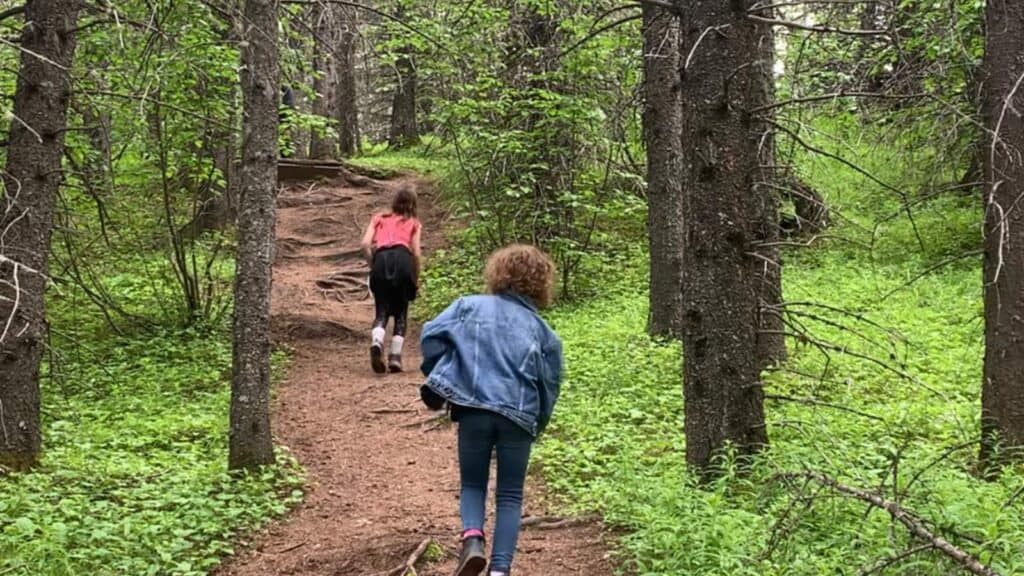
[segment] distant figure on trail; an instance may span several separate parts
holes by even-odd
[[[417,297],[421,257],[421,224],[417,217],[417,194],[411,187],[401,187],[393,198],[390,211],[374,215],[366,229],[362,241],[362,248],[370,264],[370,288],[375,300],[376,311],[371,336],[370,356],[372,369],[377,373],[402,371],[401,357],[407,325],[408,304]],[[387,324],[390,318],[394,318],[394,326],[386,367],[383,358],[383,350]]]
[[[460,298],[423,327],[422,342],[423,363],[420,370],[429,378],[420,390],[425,405],[436,410],[449,404],[453,420],[458,422],[458,451],[461,485],[462,550],[455,576],[478,576],[486,566],[484,531],[486,498],[492,450],[497,449],[496,517],[489,575],[507,576],[510,571],[520,528],[524,485],[532,444],[550,420],[560,389],[563,367],[562,342],[537,311],[549,304],[552,298],[555,267],[548,255],[533,246],[511,245],[496,252],[487,261],[485,276],[488,294]]]
[[[295,114],[295,98],[294,91],[290,85],[283,84],[281,88],[282,95],[281,100],[281,105],[279,109],[279,120],[280,130],[284,135],[280,153],[281,158],[290,158],[294,152],[291,148],[293,143],[289,133]]]

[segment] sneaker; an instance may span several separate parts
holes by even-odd
[[[382,374],[386,372],[386,368],[383,360],[382,347],[378,344],[373,344],[370,348],[370,358],[373,371],[378,374]]]
[[[400,354],[390,354],[388,358],[388,367],[389,371],[393,373],[397,373],[402,372],[402,363]]]
[[[485,569],[487,562],[484,553],[484,538],[477,536],[472,536],[463,540],[461,552],[458,567],[453,576],[479,576]]]

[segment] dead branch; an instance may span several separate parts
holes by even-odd
[[[764,399],[769,400],[786,401],[795,402],[807,405],[823,406],[828,407],[862,416],[871,419],[879,421],[886,421],[883,417],[838,404],[825,401],[810,397],[794,397],[785,395],[771,394],[765,394]]]
[[[438,424],[448,419],[448,414],[446,411],[439,414],[434,415],[422,420],[405,424],[401,427],[406,428],[417,428],[429,424]]]
[[[884,301],[894,294],[909,287],[925,277],[939,270],[962,260],[982,255],[984,254],[984,250],[980,249],[973,249],[947,258],[923,270],[907,281],[890,290],[880,297],[878,301]]]
[[[309,542],[304,540],[296,544],[291,545],[275,553],[276,554],[284,554],[290,552],[299,548],[307,544]]]
[[[600,517],[596,515],[588,515],[580,517],[570,518],[551,516],[530,516],[524,517],[521,521],[521,528],[531,528],[541,530],[550,530],[573,527],[594,523],[598,521]]]
[[[932,543],[927,543],[909,549],[899,554],[891,555],[883,558],[873,566],[860,572],[858,576],[867,576],[876,573],[881,573],[887,568],[899,562],[919,553],[936,548]]]
[[[20,5],[5,10],[0,13],[0,22],[10,17],[24,14],[25,10],[25,5]]]
[[[845,91],[842,90],[831,93],[794,98],[763,105],[752,109],[748,112],[755,114],[768,111],[787,106],[800,104],[834,100],[841,98],[857,98],[872,99],[895,100],[908,100],[925,98],[929,96],[928,93],[906,94],[908,95],[894,94],[889,94],[877,92]]]
[[[802,23],[764,17],[748,14],[747,18],[754,21],[771,25],[813,32],[858,36],[882,36],[888,33],[886,30],[868,30],[835,28],[837,27],[807,25]]]
[[[984,564],[971,554],[931,531],[923,520],[894,501],[888,500],[877,494],[855,487],[844,484],[835,479],[824,474],[812,471],[784,473],[782,478],[794,478],[809,479],[828,487],[842,495],[857,499],[888,512],[893,519],[904,525],[913,536],[933,547],[961,565],[970,572],[979,576],[1000,576],[998,572]]]
[[[381,409],[370,410],[369,413],[374,414],[382,415],[395,414],[403,414],[416,413],[417,411],[413,409],[382,408]]]
[[[429,548],[434,541],[433,538],[427,537],[418,545],[403,564],[387,572],[387,576],[399,576],[416,575],[415,564],[417,564]]]

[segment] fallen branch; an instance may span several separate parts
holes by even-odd
[[[443,412],[443,413],[431,416],[423,420],[405,424],[402,426],[405,428],[415,428],[434,423],[440,423],[448,418],[448,412]]]
[[[390,414],[401,414],[416,413],[418,410],[410,409],[404,409],[386,408],[381,409],[370,410],[370,414],[379,414],[383,415]]]
[[[287,547],[279,551],[274,553],[278,555],[287,553],[297,549],[305,545],[309,541],[303,541],[296,544]]]
[[[405,576],[409,575],[416,576],[415,566],[426,552],[434,541],[432,538],[428,537],[422,541],[403,564],[387,572],[387,576]]]
[[[846,485],[833,478],[817,472],[807,471],[781,474],[785,478],[803,478],[812,480],[830,488],[841,494],[863,501],[888,512],[892,518],[905,526],[913,536],[930,545],[958,563],[970,572],[979,576],[1000,576],[998,572],[984,564],[978,559],[930,530],[921,519],[902,507],[899,503],[886,499],[879,495],[862,489]]]
[[[521,528],[534,528],[540,530],[551,530],[579,526],[593,523],[599,520],[599,516],[595,515],[581,516],[583,517],[570,518],[547,516],[532,516],[524,517],[521,522]]]

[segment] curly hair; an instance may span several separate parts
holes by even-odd
[[[497,250],[488,259],[484,274],[487,290],[491,294],[510,291],[529,297],[538,307],[546,307],[551,303],[554,291],[556,267],[550,257],[541,250],[531,245],[513,244]]]

